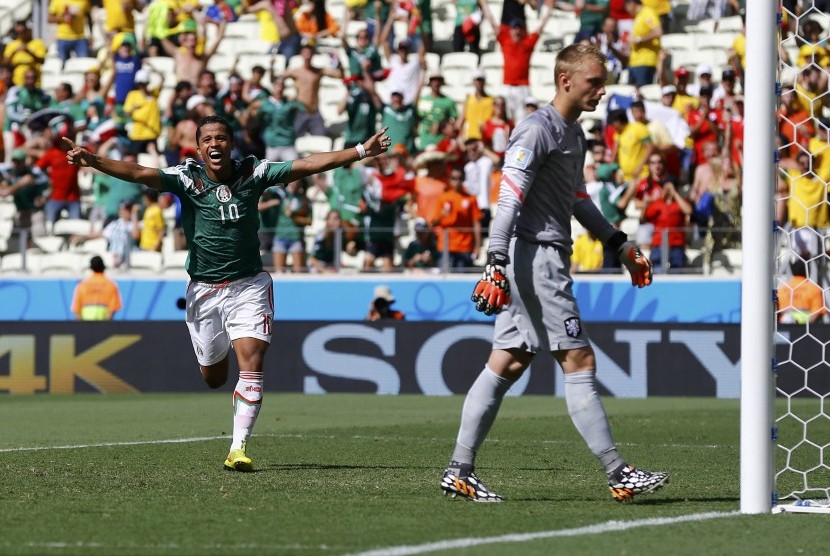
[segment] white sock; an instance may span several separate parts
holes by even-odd
[[[469,390],[465,400],[462,412],[461,423],[452,460],[460,463],[474,464],[475,456],[477,451],[485,439],[497,415],[502,399],[511,386],[513,382],[496,374],[486,366]]]
[[[250,437],[260,409],[263,391],[263,372],[240,371],[239,378],[233,394],[234,423],[233,428],[233,438],[230,450],[241,448],[243,442],[247,442]]]
[[[608,420],[601,401],[596,390],[595,371],[583,371],[574,373],[568,373],[564,374],[566,404],[572,421],[590,449],[599,460],[607,473],[611,473],[623,465],[624,461],[618,453],[613,441]]]

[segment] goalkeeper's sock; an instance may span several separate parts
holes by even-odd
[[[497,415],[502,399],[511,386],[513,382],[496,374],[486,365],[468,392],[463,407],[460,427],[452,460],[459,463],[468,464],[474,464],[476,453],[486,437]]]
[[[613,441],[608,420],[601,401],[597,393],[595,371],[582,371],[564,374],[566,404],[572,421],[590,449],[599,460],[607,473],[612,473],[625,463],[619,454]]]
[[[241,448],[243,442],[247,442],[250,437],[260,409],[263,390],[263,372],[245,371],[240,371],[239,378],[233,395],[234,423],[231,450]]]

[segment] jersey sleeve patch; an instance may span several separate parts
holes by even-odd
[[[533,156],[533,152],[526,148],[520,146],[516,146],[511,154],[511,158],[510,165],[516,168],[523,170],[527,168],[531,161]]]

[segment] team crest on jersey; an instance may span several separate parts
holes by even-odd
[[[202,179],[198,177],[194,177],[194,189],[196,190],[197,194],[201,194],[204,193],[206,188]]]
[[[576,338],[581,334],[581,328],[580,319],[577,317],[570,317],[564,321],[564,324],[566,332],[569,337]]]
[[[232,194],[229,187],[224,184],[219,186],[216,190],[216,197],[220,202],[224,203],[230,201],[232,197]]]
[[[526,169],[531,161],[533,155],[532,151],[528,149],[523,147],[517,146],[513,151],[511,159],[511,165],[516,167],[520,169]]]

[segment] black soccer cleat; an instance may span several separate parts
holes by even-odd
[[[458,496],[476,502],[500,502],[504,500],[503,497],[488,490],[481,480],[475,474],[472,464],[463,464],[452,461],[445,470],[441,482],[440,487],[443,495],[450,495],[454,498]]]
[[[635,468],[629,465],[625,465],[615,473],[608,477],[609,490],[616,501],[621,502],[632,499],[636,495],[649,493],[657,490],[669,482],[669,475],[664,472],[652,472]]]

